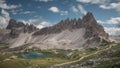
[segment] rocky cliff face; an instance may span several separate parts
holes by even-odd
[[[14,38],[18,37],[20,33],[30,33],[37,30],[37,28],[32,24],[25,24],[22,22],[15,22],[17,21],[13,19],[12,18],[9,22],[8,26],[5,28],[11,30],[10,35],[10,36]]]
[[[108,39],[108,35],[104,30],[102,26],[96,22],[95,18],[93,17],[92,13],[88,12],[90,13],[86,13],[88,14],[84,16],[82,20],[82,21],[84,24],[84,26],[86,29],[85,37],[89,37],[96,36],[96,35],[106,38],[104,39]]]
[[[69,18],[63,21],[63,20],[59,23],[51,27],[47,27],[42,29],[35,33],[33,34],[36,35],[42,35],[46,34],[59,33],[62,31],[66,30],[67,29],[72,31],[72,30],[76,29],[85,28],[85,32],[84,37],[86,38],[95,37],[99,36],[105,38],[103,39],[108,39],[108,34],[106,33],[101,25],[97,23],[93,15],[91,14],[93,13],[88,12],[83,18],[83,19],[78,18],[80,19],[76,20],[78,19],[72,19],[70,20]]]
[[[74,19],[71,19],[71,21],[68,17],[68,19],[60,21],[59,23],[51,27],[47,27],[42,29],[35,33],[33,34],[36,35],[41,35],[46,34],[59,33],[67,29],[70,30],[77,29],[78,28],[82,28],[83,27],[82,20],[79,18],[78,20]]]
[[[49,40],[48,41],[49,37],[51,36],[48,35],[52,35],[54,34],[54,36],[52,36],[52,38],[50,38],[51,40],[54,39],[57,43],[57,44],[62,40],[61,44],[62,43],[63,43],[67,45],[69,45],[71,46],[67,46],[70,47],[72,46],[70,45],[75,45],[72,47],[76,46],[74,47],[78,47],[92,45],[97,46],[95,45],[100,45],[100,43],[105,43],[108,39],[109,35],[106,33],[101,25],[97,23],[92,13],[90,12],[88,12],[82,19],[78,18],[80,19],[69,19],[69,18],[65,20],[60,21],[59,23],[53,26],[44,28],[38,31],[33,34],[33,37],[39,36],[43,36],[47,37],[43,40],[46,40],[46,38],[48,42]],[[54,41],[51,41],[50,44],[49,45],[53,44],[53,45],[55,44],[51,43],[52,42]],[[41,43],[44,45],[47,45],[43,43]],[[71,37],[68,36],[73,36]],[[41,39],[43,39],[42,37]],[[69,44],[68,42],[69,40]],[[77,38],[74,38],[75,37]]]
[[[12,19],[9,21],[7,28],[6,26],[6,29],[0,29],[0,43],[8,43],[12,41],[13,44],[13,39],[14,39],[18,38],[21,33],[25,34],[26,33],[31,33],[37,30],[39,30],[32,24],[25,24],[22,22],[17,22],[16,20]]]
[[[27,24],[29,23],[25,24],[22,22],[16,22],[16,20],[12,19],[9,21],[8,27],[7,25],[6,29],[8,29],[13,30],[11,29],[21,30],[21,32],[25,32],[23,33],[29,32],[29,33],[37,30],[37,28],[32,24]]]
[[[108,35],[104,30],[102,26],[96,22],[96,21],[93,15],[91,14],[93,13],[88,12],[82,19],[78,18],[80,19],[69,19],[69,18],[65,20],[60,21],[59,23],[55,25],[50,27],[46,27],[41,29],[37,31],[36,32],[37,28],[33,25],[25,24],[21,22],[19,22],[19,23],[12,19],[10,21],[6,29],[11,30],[9,35],[13,39],[10,46],[12,48],[22,46],[26,44],[30,44],[30,47],[38,47],[42,49],[50,49],[54,48],[67,49],[79,49],[83,47],[89,46],[90,47],[95,47],[106,42],[109,36]]]

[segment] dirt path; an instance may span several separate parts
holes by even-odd
[[[66,65],[80,61],[87,57],[97,54],[103,51],[109,50],[111,48],[117,44],[111,44],[108,48],[97,51],[94,53],[84,56],[77,60],[73,61],[60,64],[53,65],[53,67]]]

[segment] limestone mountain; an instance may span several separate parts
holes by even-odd
[[[12,29],[18,30],[22,30],[20,31],[25,33],[26,32],[32,32],[38,29],[32,24],[27,24],[29,23],[25,24],[22,22],[16,22],[16,20],[12,19],[9,21],[8,27],[7,25],[6,29],[14,30]]]
[[[16,22],[15,20],[11,19],[6,29],[9,30],[11,30],[9,35],[11,35],[10,37],[14,36],[13,37],[13,39],[7,39],[9,43],[11,48],[22,46],[29,44],[29,47],[38,47],[42,49],[50,49],[54,48],[63,49],[81,49],[83,47],[98,47],[98,45],[105,43],[107,40],[108,42],[109,35],[105,32],[103,27],[99,24],[96,21],[92,13],[90,12],[89,12],[81,19],[69,19],[69,18],[65,20],[60,21],[59,23],[52,26],[43,28],[38,30],[34,25],[31,25],[25,24],[21,22]]]
[[[26,33],[30,33],[35,31],[39,29],[37,28],[32,24],[25,24],[22,22],[17,22],[16,20],[12,19],[10,19],[10,20],[7,27],[5,28],[7,29],[1,29],[0,36],[1,34],[0,38],[0,42],[4,42],[9,43],[11,39],[12,40],[18,38],[20,34],[21,36],[22,32],[23,34]]]
[[[91,37],[97,35],[102,36],[100,37],[104,37],[104,39],[108,39],[108,35],[104,30],[102,26],[96,22],[95,18],[93,17],[92,13],[88,12],[87,15],[85,15],[81,21],[80,17],[78,20],[74,19],[72,19],[70,20],[69,18],[65,20],[63,20],[57,24],[51,27],[47,27],[42,29],[35,33],[33,34],[36,35],[48,34],[53,33],[61,33],[59,32],[63,31],[67,29],[72,31],[72,30],[76,29],[85,28],[86,32],[84,36],[87,38],[87,37]]]
[[[54,46],[54,42],[56,44],[57,42],[57,45],[62,44],[60,43],[64,44],[64,45],[60,45],[63,46],[65,45],[66,47],[67,48],[71,47],[72,49],[71,45],[73,45],[73,49],[75,45],[75,47],[87,46],[90,45],[90,48],[93,44],[93,46],[100,45],[97,43],[102,43],[108,40],[109,36],[104,30],[104,29],[101,25],[97,23],[92,13],[90,12],[88,12],[82,19],[78,18],[80,19],[69,19],[69,18],[65,20],[60,21],[59,23],[53,26],[44,28],[38,31],[33,34],[34,38],[36,36],[40,37],[41,36],[45,36],[48,42],[51,43],[48,45],[53,44]],[[45,38],[43,39],[42,37],[41,39],[45,40]],[[51,39],[48,41],[49,37]],[[43,42],[42,44],[44,44]],[[50,36],[51,35],[53,36]],[[53,40],[55,41],[52,41]],[[69,46],[66,46],[67,45]]]

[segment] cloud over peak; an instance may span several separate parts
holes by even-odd
[[[120,2],[116,2],[118,3],[112,3],[105,5],[106,4],[100,5],[100,8],[105,9],[114,9],[118,11],[120,11]]]
[[[57,7],[53,6],[48,9],[48,10],[53,12],[58,13],[60,11]]]
[[[10,16],[8,12],[3,9],[2,10],[1,12],[2,16],[0,16],[0,28],[5,28],[7,25],[10,19]]]
[[[78,7],[79,11],[83,14],[85,15],[87,12],[83,7],[83,6],[79,4]]]
[[[0,17],[0,28],[5,28],[7,25],[10,19],[10,14],[6,11],[9,10],[14,9],[22,6],[20,5],[22,4],[16,5],[8,5],[6,2],[6,0],[0,0],[0,8],[2,9],[1,12],[2,17],[1,15]]]
[[[104,24],[116,25],[116,27],[119,23],[120,25],[120,17],[114,17],[108,20],[104,21],[102,21],[98,20],[99,23]]]
[[[98,23],[102,24],[106,24],[108,26],[104,26],[106,32],[110,34],[111,35],[120,35],[120,26],[119,28],[120,21],[120,17],[114,17],[116,18],[111,18],[111,19],[106,21],[102,21],[98,20]],[[108,27],[109,26],[111,27]]]
[[[47,21],[41,17],[40,17],[36,19],[23,20],[18,20],[21,21],[26,24],[27,23],[33,24],[38,28],[40,29],[45,27],[52,26],[52,23],[48,22],[50,21]]]
[[[76,6],[72,6],[71,8],[74,13],[76,13],[80,14],[80,13],[84,15],[87,13],[87,12],[83,6],[79,4]]]

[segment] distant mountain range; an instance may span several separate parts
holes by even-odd
[[[80,49],[84,47],[97,47],[102,44],[107,43],[105,42],[109,41],[109,35],[105,32],[103,27],[99,24],[96,21],[92,13],[90,12],[89,12],[81,19],[69,19],[69,18],[65,20],[60,21],[59,23],[49,27],[47,27],[40,29],[36,28],[33,24],[25,24],[21,22],[16,22],[16,20],[12,19],[9,22],[8,27],[7,25],[6,29],[1,29],[0,32],[0,42],[3,43],[8,43],[10,48],[13,48],[26,45],[27,44],[29,44],[28,48],[29,47],[38,47],[42,49],[55,49],[53,48],[62,49]]]

